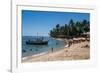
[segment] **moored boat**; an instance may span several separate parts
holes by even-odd
[[[47,45],[48,43],[48,41],[40,41],[42,42],[38,41],[26,41],[26,44],[29,45]]]
[[[29,45],[47,45],[48,44],[48,40],[44,40],[43,36],[42,38],[37,38],[34,40],[30,40],[26,41],[26,44]]]

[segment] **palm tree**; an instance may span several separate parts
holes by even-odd
[[[69,22],[69,24],[65,24],[64,26],[60,26],[60,24],[57,24],[55,28],[53,28],[50,32],[50,36],[55,37],[59,37],[59,35],[63,35],[64,37],[64,34],[67,38],[67,36],[73,38],[73,37],[77,37],[81,36],[84,32],[89,32],[90,30],[90,22],[86,20],[84,20],[81,22],[77,21],[76,23],[71,19]]]

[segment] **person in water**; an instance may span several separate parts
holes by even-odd
[[[32,49],[29,50],[32,51]]]
[[[58,45],[58,42],[56,42],[56,45]]]

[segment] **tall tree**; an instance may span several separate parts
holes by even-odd
[[[54,27],[56,28],[53,28],[50,32],[50,36],[55,37],[59,37],[59,35],[63,35],[64,37],[64,34],[67,38],[67,36],[72,38],[75,37],[81,36],[83,33],[91,31],[90,30],[90,22],[86,20],[74,22],[72,19],[69,21],[69,24],[67,24],[60,26],[60,24],[58,24]]]

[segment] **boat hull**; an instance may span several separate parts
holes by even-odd
[[[28,42],[27,40],[26,44],[29,45],[47,45],[48,43],[48,41],[40,42],[33,42],[35,41]]]

